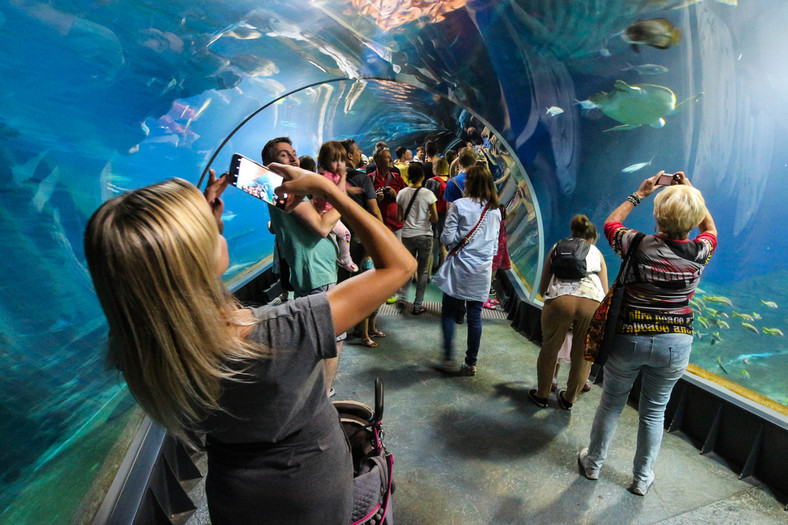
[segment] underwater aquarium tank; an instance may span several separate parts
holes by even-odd
[[[298,153],[315,156],[322,141],[352,137],[368,156],[378,140],[415,149],[430,137],[445,149],[469,141],[491,162],[508,215],[506,224],[513,267],[529,302],[539,304],[537,280],[546,251],[568,233],[571,216],[584,212],[600,229],[605,218],[647,175],[683,170],[703,193],[719,229],[719,244],[692,303],[696,318],[692,362],[698,371],[755,400],[783,411],[788,403],[788,249],[786,196],[788,187],[788,65],[779,54],[788,48],[788,5],[782,0],[403,0],[130,1],[126,0],[1,0],[0,5],[0,210],[3,251],[0,269],[0,524],[89,522],[142,416],[117,373],[105,365],[106,325],[86,268],[81,238],[89,216],[103,201],[127,190],[176,176],[198,183],[209,166],[225,172],[235,151],[259,161],[262,145],[272,137],[290,135]],[[227,190],[225,220],[232,264],[224,279],[235,288],[269,266],[273,244],[265,206],[232,188]],[[649,202],[632,212],[626,223],[647,233],[655,230]],[[613,278],[618,265],[616,254],[599,242]]]

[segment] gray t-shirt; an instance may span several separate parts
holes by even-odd
[[[337,356],[332,316],[326,294],[322,293],[293,300],[273,309],[255,309],[255,315],[259,321],[248,337],[271,350],[271,357],[257,359],[246,368],[244,382],[226,381],[219,403],[226,411],[212,414],[201,425],[207,434],[208,470],[206,493],[211,520],[215,525],[248,523],[325,525],[349,523],[352,507],[353,466],[349,445],[340,425],[337,412],[326,396],[322,360]]]

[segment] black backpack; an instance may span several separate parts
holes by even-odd
[[[590,249],[590,244],[583,239],[577,238],[567,238],[558,242],[552,252],[551,263],[552,272],[556,278],[564,280],[579,280],[586,276],[587,267],[585,259]]]

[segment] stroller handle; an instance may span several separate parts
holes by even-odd
[[[382,379],[378,376],[375,381],[375,403],[373,420],[380,422],[382,420],[384,409],[384,387]]]

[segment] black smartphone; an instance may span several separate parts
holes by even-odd
[[[229,174],[231,184],[251,195],[277,208],[284,209],[287,201],[287,195],[277,196],[274,190],[283,183],[283,178],[260,164],[236,152],[232,158]]]

